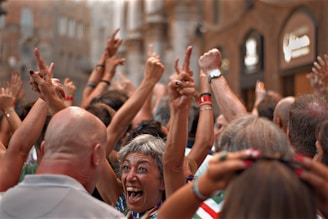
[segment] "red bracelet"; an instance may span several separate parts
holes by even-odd
[[[73,101],[74,98],[71,96],[65,96],[64,100],[67,101]]]
[[[199,97],[198,102],[199,105],[201,105],[205,103],[207,104],[211,104],[212,102],[211,96],[208,96],[207,95]]]

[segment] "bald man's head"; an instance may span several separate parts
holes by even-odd
[[[37,174],[58,174],[70,176],[80,182],[85,187],[87,191],[91,193],[94,188],[102,168],[105,161],[105,150],[107,138],[106,127],[96,116],[79,107],[68,107],[54,115],[49,124],[46,132],[44,141],[41,146],[41,150],[42,156],[40,164],[37,171]]]
[[[295,101],[295,97],[291,96],[289,96],[280,100],[277,104],[274,110],[274,117],[273,119],[274,123],[275,123],[286,132],[287,132],[288,123],[289,117],[289,110],[291,106],[294,102]]]
[[[105,147],[106,139],[106,128],[100,120],[92,114],[83,109],[79,107],[68,107],[54,115],[49,124],[45,136],[45,149],[44,147],[45,156],[48,152],[51,153],[57,152],[70,153],[81,153],[90,149],[92,145],[99,143],[104,151]]]

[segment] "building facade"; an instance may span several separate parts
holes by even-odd
[[[126,58],[125,66],[119,66],[118,71],[123,72],[137,87],[143,76],[148,46],[152,43],[154,52],[159,54],[166,69],[161,82],[168,83],[170,75],[174,72],[174,60],[179,57],[181,65],[186,47],[192,44],[193,50],[190,64],[196,76],[199,70],[198,59],[201,54],[212,48],[219,48],[224,57],[222,69],[232,88],[250,109],[254,101],[256,80],[264,81],[266,89],[275,91],[284,96],[313,92],[305,74],[309,72],[316,57],[328,52],[328,1],[324,0],[114,0],[108,1],[86,0],[11,0],[2,4],[9,14],[0,18],[0,81],[10,79],[10,72],[15,70],[22,72],[27,92],[31,91],[28,84],[28,69],[37,67],[33,54],[33,48],[38,47],[47,64],[51,62],[55,62],[55,76],[62,80],[66,77],[70,77],[78,87],[77,103],[89,74],[102,53],[107,40],[116,29],[121,28],[117,36],[124,39],[117,56]]]
[[[165,72],[160,82],[168,83],[169,77],[174,71],[174,63],[176,58],[180,58],[180,65],[184,57],[185,49],[190,45],[194,46],[191,59],[191,66],[196,73],[199,69],[197,65],[201,49],[199,44],[200,40],[196,32],[199,22],[201,11],[201,1],[189,0],[129,0],[115,1],[104,2],[94,2],[91,7],[93,17],[92,22],[92,29],[93,39],[99,39],[91,41],[92,53],[92,63],[95,65],[102,52],[107,39],[116,28],[121,28],[117,36],[124,40],[117,56],[126,57],[125,65],[119,69],[137,86],[143,78],[146,57],[149,45],[153,44],[153,51],[160,55],[162,61],[165,66]]]
[[[222,52],[225,64],[223,68],[227,78],[234,91],[244,100],[249,110],[253,106],[255,85],[257,80],[263,81],[267,89],[275,91],[284,96],[292,95],[297,96],[306,93],[313,93],[312,89],[306,76],[311,70],[313,63],[318,55],[322,56],[328,52],[328,1],[322,0],[222,0],[204,1],[205,16],[202,25],[202,33],[205,39],[204,51],[213,48],[219,48]]]
[[[55,68],[54,77],[58,78],[63,82],[64,78],[68,77],[72,79],[78,88],[76,97],[77,101],[81,97],[81,93],[87,79],[91,67],[89,59],[90,53],[90,37],[89,33],[90,23],[90,16],[89,9],[85,1],[63,0],[59,1],[53,0],[11,0],[5,2],[3,5],[8,12],[6,16],[1,17],[0,26],[0,81],[8,81],[12,72],[16,71],[21,73],[24,81],[24,88],[26,101],[33,101],[37,95],[30,89],[28,69],[37,69],[36,61],[33,52],[34,48],[38,48],[46,64],[55,63]]]

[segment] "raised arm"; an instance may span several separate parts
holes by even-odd
[[[208,85],[208,80],[206,74],[200,70],[199,74],[200,90],[200,96],[198,100],[200,109],[198,122],[194,144],[187,156],[190,159],[196,162],[197,166],[199,167],[207,156],[213,145],[214,137],[213,127],[214,125],[214,113],[213,115],[211,88],[209,84]]]
[[[304,167],[303,171],[299,172],[300,177],[311,185],[314,190],[316,197],[318,209],[323,213],[324,217],[328,218],[328,167],[321,163],[305,157],[299,155],[295,157],[298,162]]]
[[[253,108],[251,113],[256,116],[260,115],[259,114],[257,109],[259,105],[264,99],[266,95],[266,91],[264,85],[264,83],[260,81],[257,81],[255,87],[255,100]]]
[[[328,56],[326,53],[322,59],[319,55],[317,58],[317,61],[314,61],[312,69],[312,72],[308,73],[307,76],[314,91],[314,93],[320,96],[323,96],[328,94]]]
[[[134,118],[132,122],[132,128],[135,128],[140,122],[144,120],[148,120],[152,119],[152,96],[153,92],[152,90],[151,95],[149,95],[147,99],[144,103],[142,107]],[[148,46],[147,58],[154,57],[158,59],[159,59],[159,56],[155,53],[152,52],[153,46],[151,45]],[[155,85],[153,89],[154,90],[156,86],[156,85]]]
[[[68,106],[73,106],[74,104],[74,99],[75,95],[76,87],[74,83],[69,77],[65,78],[63,87],[65,95],[64,100],[65,105]]]
[[[218,49],[212,49],[200,57],[199,62],[200,67],[203,72],[206,73],[207,77],[212,78],[209,81],[217,103],[219,107],[221,112],[224,116],[228,122],[240,116],[247,114],[247,110],[243,104],[231,89],[228,83],[225,78],[222,74],[220,70],[221,64],[222,59],[221,54]]]
[[[164,67],[158,58],[151,57],[146,60],[146,67],[144,77],[139,87],[133,94],[123,105],[116,113],[111,123],[107,128],[108,138],[106,152],[107,156],[111,151],[112,149],[133,119],[143,105],[146,100],[151,93],[152,89],[161,77],[164,71]]]
[[[114,56],[113,57],[107,58],[105,62],[105,70],[103,74],[102,78],[99,82],[95,88],[88,97],[84,100],[82,105],[80,106],[82,107],[86,107],[89,105],[93,98],[100,96],[103,93],[108,90],[112,80],[115,74],[116,69],[118,65],[123,65],[125,61],[125,59],[118,58]]]
[[[39,98],[33,106],[27,116],[23,121],[21,125],[14,133],[10,140],[8,148],[6,152],[0,160],[0,192],[2,192],[17,184],[20,176],[21,170],[28,156],[30,150],[33,145],[36,141],[40,134],[47,115],[47,104],[43,100]]]
[[[0,88],[0,109],[4,117],[3,118],[4,120],[5,118],[10,127],[12,132],[15,132],[22,122],[21,120],[15,111],[14,104],[15,99],[13,93],[10,88]]]
[[[103,167],[102,172],[101,172],[96,185],[97,189],[104,201],[108,204],[114,207],[116,203],[119,197],[119,196],[123,194],[123,189],[120,180],[117,178],[115,173],[111,166],[107,160],[105,160],[104,163],[105,166]]]
[[[166,197],[168,197],[174,193],[178,189],[185,184],[185,180],[184,169],[183,170],[185,148],[187,144],[188,132],[188,117],[193,97],[195,93],[195,86],[191,71],[189,71],[189,63],[192,47],[187,47],[184,63],[181,69],[178,66],[178,60],[176,61],[175,66],[177,73],[173,78],[169,84],[170,108],[171,117],[170,118],[170,129],[167,138],[165,151],[163,155],[163,162],[164,178]],[[190,171],[187,175],[193,175]]]
[[[89,104],[92,99],[90,96],[93,92],[99,83],[103,78],[105,70],[106,64],[106,60],[114,56],[122,42],[122,39],[116,38],[116,34],[120,31],[117,28],[112,35],[107,41],[104,51],[100,58],[99,57],[98,63],[92,72],[89,78],[86,86],[83,91],[81,105],[84,108],[89,105]]]
[[[197,179],[190,183],[186,184],[169,197],[164,203],[159,210],[158,219],[175,218],[184,219],[188,219],[192,218],[203,201],[212,196],[218,191],[225,189],[226,186],[231,178],[236,175],[236,171],[245,169],[249,166],[250,162],[244,162],[243,159],[254,157],[258,155],[258,153],[253,153],[249,150],[226,154],[226,151],[213,156],[209,163],[209,166],[206,172]]]
[[[52,78],[54,68],[54,64],[52,62],[48,68],[43,61],[37,48],[34,51],[35,58],[36,57],[39,69],[39,72],[36,72],[30,69],[30,83],[34,91],[38,92],[41,98],[46,101],[49,107],[50,111],[54,114],[62,109],[66,108],[66,106],[62,99],[65,95],[63,87],[58,79]]]
[[[8,145],[10,138],[11,134],[21,125],[21,120],[15,111],[14,106],[14,102],[15,98],[14,97],[13,92],[11,92],[11,87],[7,87],[9,88],[1,88],[0,91],[0,112],[1,112],[3,116],[1,120],[0,133],[0,141],[1,141],[3,145],[2,149],[3,149],[1,153],[5,152],[5,150]]]

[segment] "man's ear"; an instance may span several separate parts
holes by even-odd
[[[281,119],[278,117],[274,117],[274,118],[273,122],[277,125],[282,129],[283,129],[283,125]]]
[[[43,158],[44,154],[44,149],[45,141],[42,141],[40,147],[40,151],[39,155],[40,153],[40,158],[38,158],[39,161]]]
[[[91,161],[93,166],[97,167],[99,165],[101,157],[101,148],[100,144],[96,144],[93,149],[92,156],[92,161]]]

